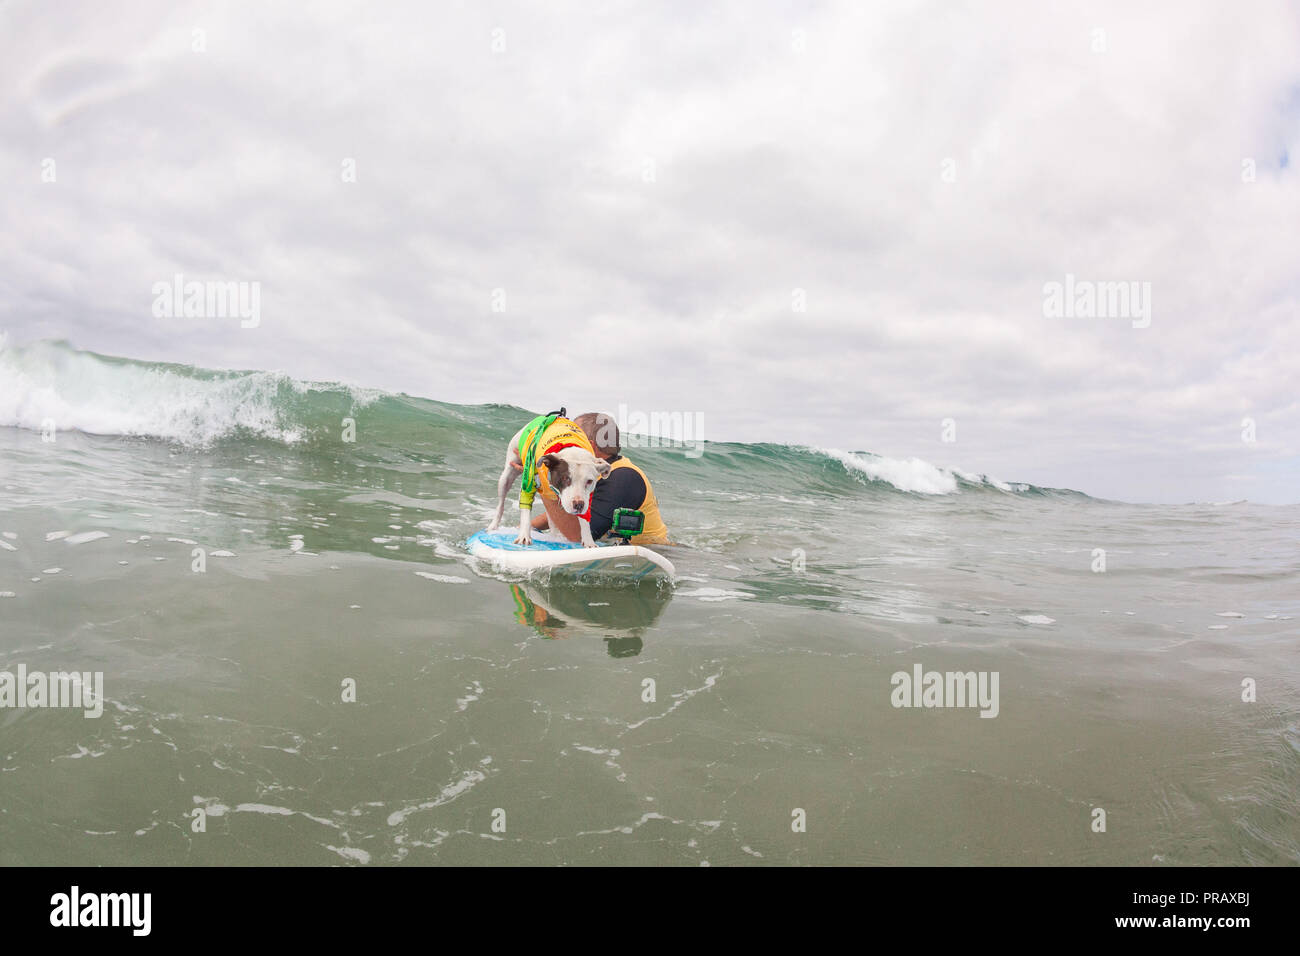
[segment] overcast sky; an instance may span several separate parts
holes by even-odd
[[[94,1],[0,5],[0,326],[12,343],[57,337],[98,352],[219,367],[279,369],[302,378],[348,381],[455,402],[692,413],[712,440],[783,441],[881,453],[1134,501],[1300,501],[1300,14],[1293,3],[1124,3],[204,3]],[[152,285],[176,275],[261,283],[261,325],[243,330],[236,318],[155,318]],[[1044,284],[1076,280],[1151,283],[1150,326],[1125,317],[1045,317]],[[1254,420],[1256,441],[1242,441],[1243,418]],[[957,441],[940,440],[950,417]]]

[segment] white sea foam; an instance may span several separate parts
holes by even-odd
[[[1021,615],[1017,618],[1024,623],[1033,625],[1037,624],[1042,625],[1050,625],[1056,623],[1055,619],[1049,617],[1044,615]]]
[[[883,481],[902,491],[936,495],[955,493],[958,487],[956,474],[916,458],[901,460],[872,455],[860,454],[827,448],[823,453],[842,463],[849,472],[874,481]]]
[[[327,845],[326,848],[336,853],[341,857],[345,859],[355,861],[364,864],[370,863],[371,857],[369,853],[363,849],[355,847],[338,847]]]
[[[487,775],[477,770],[471,770],[463,773],[460,779],[442,788],[438,796],[433,799],[410,805],[390,814],[387,819],[388,826],[397,826],[413,813],[421,810],[430,809],[452,801],[466,792],[478,783],[487,779]]]
[[[703,601],[715,602],[748,598],[752,596],[747,592],[709,587],[680,590],[676,592],[679,597],[695,597]]]
[[[466,688],[467,691],[472,691],[464,697],[457,700],[457,707],[458,711],[465,711],[471,703],[480,700],[484,690],[482,684],[478,681],[474,679],[472,688]]]
[[[344,386],[301,382],[277,372],[241,372],[192,374],[185,367],[114,361],[55,342],[38,342],[24,346],[10,346],[0,337],[0,425],[40,430],[51,421],[59,431],[78,430],[92,434],[150,436],[201,446],[241,428],[291,444],[302,437],[298,427],[283,415],[279,399],[285,392],[302,394],[313,388],[347,392],[357,405],[366,405],[383,393]]]
[[[882,481],[901,491],[931,495],[944,495],[956,493],[959,489],[959,478],[971,484],[982,485],[1010,493],[1027,491],[1029,485],[1004,482],[988,476],[937,466],[918,458],[896,459],[868,453],[848,452],[837,449],[812,449],[815,453],[823,454],[841,463],[850,474],[871,481]]]
[[[416,571],[416,575],[427,579],[443,583],[454,584],[469,584],[468,580],[461,577],[450,575],[445,575],[428,572]]]
[[[65,543],[69,545],[77,545],[109,537],[108,533],[101,531],[90,531],[74,534],[64,538]]]

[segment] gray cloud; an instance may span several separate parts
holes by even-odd
[[[871,451],[1132,500],[1296,500],[1300,474],[1300,301],[1294,251],[1299,248],[1300,14],[1283,3],[1262,4],[1247,17],[1215,4],[1045,6],[1026,2],[976,10],[921,4],[534,5],[320,3],[299,9],[252,3],[10,4],[0,9],[0,326],[16,341],[52,336],[111,354],[347,380],[455,402],[697,411],[712,438],[801,442]],[[153,318],[150,288],[174,275],[261,281],[263,325]],[[1135,330],[1126,319],[1044,319],[1043,283],[1077,278],[1151,282],[1152,326]],[[635,373],[602,375],[616,343],[641,350]],[[944,417],[958,420],[958,442],[938,441]],[[1239,440],[1243,417],[1257,421],[1257,443]],[[56,160],[57,183],[40,182],[43,159]],[[356,159],[357,183],[342,181],[343,159]],[[507,312],[490,310],[495,288],[506,290]],[[807,312],[792,311],[793,290],[806,290]]]

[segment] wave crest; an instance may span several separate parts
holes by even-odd
[[[930,495],[945,495],[957,493],[962,483],[1012,493],[1027,491],[1032,486],[1011,484],[984,476],[937,466],[918,458],[895,459],[869,453],[847,452],[836,449],[816,449],[819,453],[840,462],[851,476],[858,479],[886,483],[900,491]]]
[[[243,431],[291,445],[305,438],[309,423],[304,414],[309,393],[326,391],[345,394],[353,404],[364,405],[381,394],[299,381],[277,372],[209,371],[187,366],[121,360],[76,350],[61,342],[40,342],[12,348],[0,337],[0,425],[40,430],[50,421],[60,431],[77,430],[93,434],[152,437],[200,446]]]

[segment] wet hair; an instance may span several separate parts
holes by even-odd
[[[598,455],[613,457],[621,452],[619,429],[614,419],[605,413],[584,413],[573,420],[576,425],[581,428],[591,442]]]

